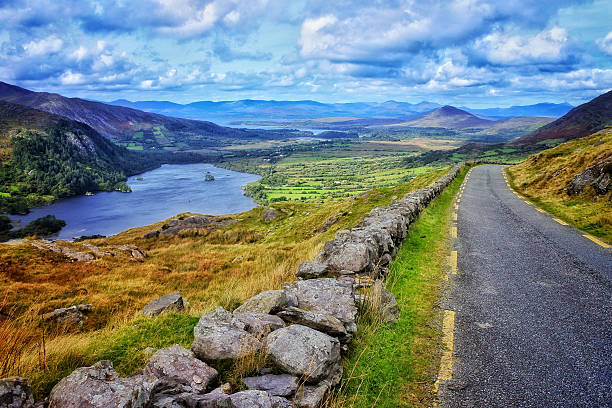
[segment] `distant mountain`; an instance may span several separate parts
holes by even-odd
[[[122,100],[117,100],[109,103],[114,105],[123,106],[166,115],[184,117],[193,119],[210,120],[226,124],[233,122],[253,120],[310,119],[333,117],[380,118],[408,118],[416,114],[436,109],[442,105],[429,102],[414,104],[404,102],[388,101],[381,103],[370,103],[364,102],[327,104],[309,100],[293,101],[255,100],[221,101],[217,102],[207,101],[195,102],[183,105],[165,101],[149,101],[133,102]]]
[[[547,125],[542,127],[535,131],[514,141],[513,144],[541,144],[547,141],[554,140],[559,142],[571,139],[580,138],[591,134],[603,129],[607,126],[612,126],[612,90],[584,104],[573,109],[562,117]]]
[[[489,118],[498,119],[512,117],[550,117],[557,118],[562,116],[572,109],[574,107],[567,103],[556,104],[552,103],[538,103],[540,104],[517,106],[513,106],[506,108],[491,108],[481,109],[461,108],[473,114]]]
[[[109,141],[88,125],[39,110],[4,101],[0,101],[0,198],[0,212],[24,212],[30,207],[48,202],[53,199],[84,193],[88,191],[126,189],[125,181],[127,176],[157,167],[174,155],[167,153],[154,153],[148,154],[132,152]]]
[[[68,98],[55,93],[35,92],[12,85],[0,82],[0,100],[18,104],[45,111],[87,124],[104,136],[126,147],[136,150],[170,150],[203,149],[224,146],[259,138],[271,138],[278,136],[264,131],[253,131],[223,127],[211,122],[170,117],[126,107],[106,104],[77,98]]]
[[[415,119],[391,126],[429,127],[436,127],[457,129],[478,128],[484,128],[492,126],[495,122],[490,120],[483,119],[463,110],[447,105],[422,115]]]

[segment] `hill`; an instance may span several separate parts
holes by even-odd
[[[473,114],[490,118],[501,119],[511,117],[550,117],[557,118],[562,116],[574,107],[567,103],[556,104],[554,103],[539,103],[537,104],[529,105],[513,106],[505,108],[489,108],[481,109],[461,108]]]
[[[133,150],[165,150],[169,151],[221,147],[256,139],[271,139],[285,136],[284,132],[256,131],[230,128],[217,125],[211,122],[170,117],[126,107],[112,105],[76,98],[68,98],[57,94],[42,92],[35,92],[12,85],[0,81],[0,100],[18,104],[41,110],[87,124],[103,136],[118,144]]]
[[[612,128],[607,128],[589,136],[571,140],[560,145],[531,156],[523,162],[508,169],[513,186],[521,193],[549,212],[579,228],[612,242]]]
[[[195,155],[172,155],[168,153],[147,154],[132,152],[112,143],[87,125],[53,114],[0,100],[0,212],[24,213],[31,207],[49,202],[55,199],[97,190],[128,190],[125,180],[128,175],[136,174],[158,166],[163,162],[196,160]]]
[[[427,127],[437,127],[458,129],[475,128],[490,127],[494,122],[489,120],[483,119],[463,110],[447,105],[422,115],[415,119],[405,122],[393,125],[394,126]]]
[[[556,142],[560,142],[572,139],[584,137],[600,130],[612,124],[612,90],[584,104],[573,109],[562,117],[551,123],[529,134],[514,141],[513,144],[517,144],[530,145]]]

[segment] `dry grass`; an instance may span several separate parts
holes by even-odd
[[[569,182],[584,169],[597,163],[612,155],[612,129],[605,129],[599,132],[589,136],[564,143],[556,147],[531,156],[522,163],[509,168],[508,172],[513,187],[540,206],[551,213],[565,220],[577,228],[585,230],[612,243],[612,191],[604,195],[597,196],[591,187],[586,187],[580,195],[569,196],[565,190]]]
[[[288,202],[275,204],[285,215],[270,223],[262,222],[263,207],[234,216],[239,222],[214,232],[159,239],[143,239],[144,233],[161,227],[162,222],[149,226],[132,229],[113,237],[88,241],[102,248],[123,244],[134,244],[146,251],[150,257],[140,262],[121,257],[107,257],[86,263],[69,261],[60,255],[40,251],[27,244],[12,246],[0,245],[0,289],[6,297],[0,313],[12,315],[1,327],[22,328],[9,336],[0,336],[0,350],[11,349],[15,362],[7,371],[8,376],[18,373],[31,379],[39,396],[44,395],[57,380],[78,366],[91,364],[101,358],[112,359],[120,373],[127,374],[143,365],[146,357],[140,352],[145,346],[160,347],[177,343],[190,345],[189,337],[198,315],[221,305],[230,311],[258,292],[282,287],[283,283],[294,280],[294,273],[299,263],[313,258],[325,241],[331,239],[337,230],[353,226],[372,208],[390,203],[391,198],[423,187],[440,177],[442,171],[434,171],[403,185],[376,190],[365,196],[323,203]],[[45,339],[45,368],[37,364],[41,333],[36,325],[25,323],[24,317],[30,309],[40,313],[80,303],[94,304],[94,311],[81,329],[70,333],[54,333]],[[183,319],[180,315],[143,320],[137,312],[152,299],[177,290],[191,304]],[[338,222],[324,232],[318,232],[326,219],[342,213]],[[171,337],[178,331],[182,332],[177,339]],[[78,243],[67,244],[82,249]]]

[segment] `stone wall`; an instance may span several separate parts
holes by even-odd
[[[47,402],[38,403],[52,408],[93,407],[144,407],[167,408],[190,407],[316,407],[321,405],[330,391],[342,378],[342,354],[348,350],[357,327],[358,297],[354,291],[365,286],[372,286],[375,291],[382,292],[388,321],[393,321],[398,315],[396,299],[383,286],[389,265],[407,234],[410,225],[425,207],[447,187],[459,173],[462,165],[455,165],[449,173],[431,185],[408,194],[386,206],[375,208],[354,228],[338,231],[333,239],[327,243],[314,260],[302,263],[296,273],[298,280],[285,285],[283,289],[263,292],[249,299],[232,313],[220,307],[202,315],[194,330],[194,341],[190,351],[177,345],[156,351],[142,372],[127,378],[120,378],[109,361],[101,361],[90,367],[80,367],[54,387]],[[218,372],[214,367],[227,366],[227,360],[253,358],[264,355],[266,363],[256,376],[241,379],[248,390],[236,392],[227,383],[218,387]],[[33,407],[28,385],[21,379],[0,379],[0,401],[8,400],[11,407]]]

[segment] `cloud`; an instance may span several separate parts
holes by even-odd
[[[596,40],[596,44],[598,45],[600,50],[606,54],[612,56],[612,31],[611,31],[604,37]]]

